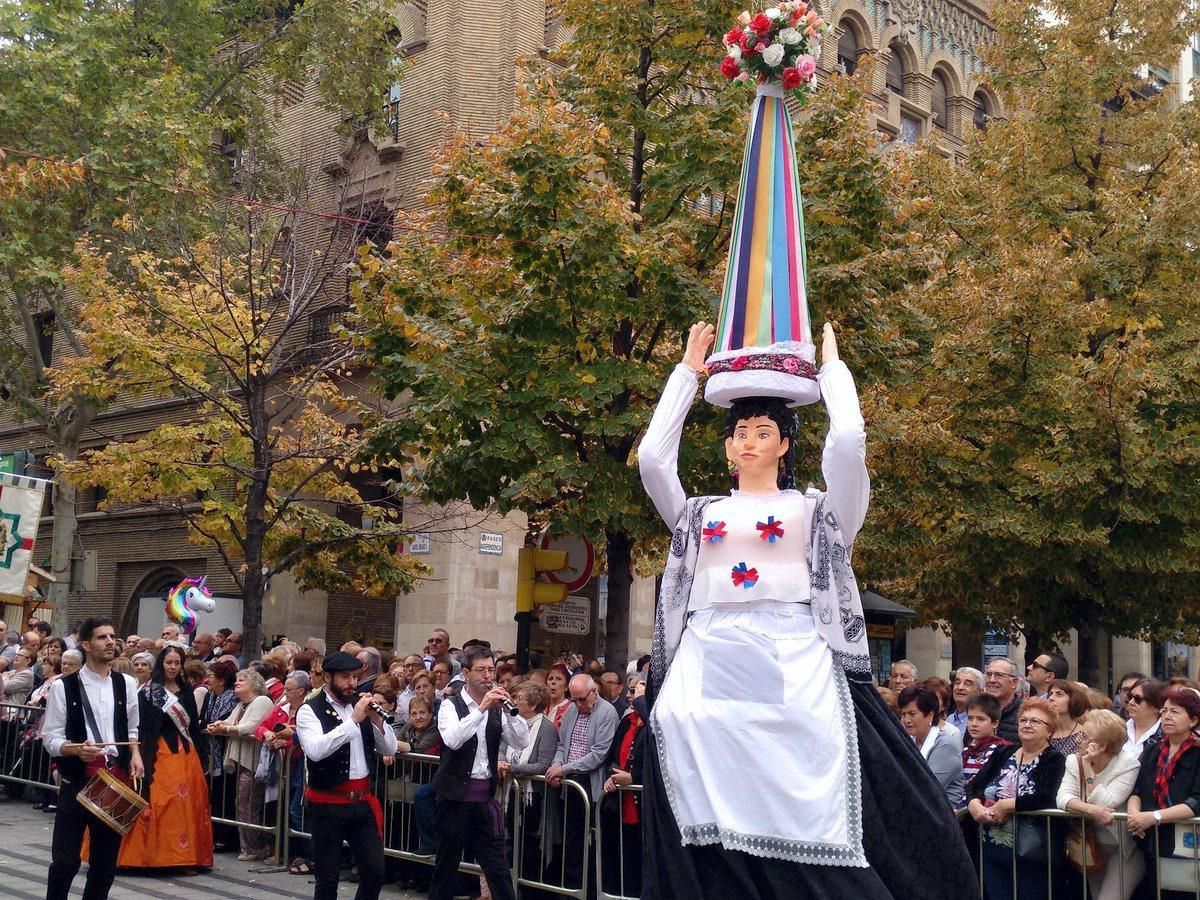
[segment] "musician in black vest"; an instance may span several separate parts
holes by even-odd
[[[91,850],[83,900],[105,900],[114,880],[121,836],[80,805],[76,798],[81,788],[102,766],[118,777],[139,779],[145,774],[137,743],[139,726],[137,687],[133,677],[111,671],[110,664],[116,653],[115,631],[109,618],[93,617],[82,622],[78,633],[87,664],[76,673],[58,679],[50,689],[43,723],[42,742],[56,763],[62,779],[52,841],[52,858],[48,875],[47,900],[67,900],[71,885],[80,867],[80,855],[85,828],[89,831]]]
[[[301,707],[296,716],[296,735],[306,759],[309,814],[315,862],[315,900],[334,900],[337,896],[343,839],[351,846],[357,864],[359,881],[356,900],[374,900],[379,896],[384,876],[381,805],[370,789],[370,775],[376,754],[387,757],[396,754],[396,734],[373,707],[370,693],[357,696],[361,662],[349,653],[338,652],[324,658],[325,688]]]
[[[509,696],[503,687],[494,686],[495,656],[490,648],[475,646],[465,652],[460,673],[465,677],[465,689],[442,702],[438,715],[438,726],[442,741],[440,764],[432,782],[437,796],[436,818],[437,854],[428,900],[450,900],[464,850],[470,851],[483,871],[494,900],[516,900],[506,854],[503,818],[495,796],[498,781],[497,760],[502,735],[511,747],[523,749],[528,741],[528,726],[522,717],[502,711]]]

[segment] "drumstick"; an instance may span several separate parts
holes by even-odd
[[[79,747],[90,746],[97,747],[114,746],[118,747],[123,746],[136,746],[141,743],[138,741],[131,741],[117,742],[105,742],[97,743],[93,742],[87,743],[68,743],[63,745],[64,747]]]

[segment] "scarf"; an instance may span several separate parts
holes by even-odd
[[[1170,783],[1173,778],[1180,759],[1189,749],[1198,745],[1195,737],[1189,733],[1174,756],[1170,756],[1170,742],[1166,740],[1161,741],[1154,783],[1153,796],[1158,809],[1165,809],[1170,806],[1169,793]]]
[[[544,714],[539,713],[527,722],[529,733],[529,738],[524,748],[520,749],[508,747],[506,757],[510,765],[523,765],[528,763],[535,748],[540,730],[548,720]],[[524,806],[531,806],[533,801],[533,779],[526,779],[521,788]],[[507,800],[508,794],[507,779],[505,784],[501,786],[501,795],[504,799],[504,808],[507,809]],[[508,781],[512,778],[510,774]]]
[[[841,664],[850,680],[870,681],[871,671],[865,619],[860,595],[850,563],[850,554],[833,511],[826,508],[826,493],[810,489],[805,496],[815,501],[810,545],[805,552],[810,571],[811,599],[816,630],[830,647],[835,662]],[[683,634],[707,506],[722,497],[707,496],[688,499],[674,531],[656,608],[651,657],[650,686],[655,694],[660,690]]]

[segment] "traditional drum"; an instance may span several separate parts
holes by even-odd
[[[100,769],[80,791],[77,797],[78,802],[107,826],[123,836],[130,830],[137,819],[149,804],[129,786],[104,769]]]

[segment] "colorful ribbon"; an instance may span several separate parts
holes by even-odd
[[[732,580],[735,587],[739,586],[748,589],[753,588],[757,582],[758,578],[757,568],[748,568],[746,563],[743,562],[733,567],[731,574]]]
[[[721,542],[727,535],[725,521],[709,521],[702,531],[702,539],[704,542],[715,543]]]
[[[782,538],[784,534],[784,530],[781,520],[776,520],[774,516],[769,516],[767,522],[757,522],[756,527],[760,533],[760,537],[772,544],[777,540]]]

